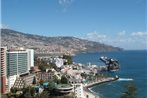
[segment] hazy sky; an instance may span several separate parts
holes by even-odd
[[[127,49],[147,49],[147,42],[146,37],[147,39],[146,24],[146,0],[1,0],[2,10],[2,20],[1,27],[6,28],[11,28],[11,29],[23,32],[28,33],[47,36],[72,36],[85,39],[101,42],[115,46],[118,46]]]

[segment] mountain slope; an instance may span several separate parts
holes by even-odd
[[[35,49],[35,52],[38,53],[48,53],[52,52],[67,53],[87,52],[105,51],[118,51],[123,50],[120,48],[111,46],[102,44],[98,42],[95,42],[81,39],[73,37],[48,37],[36,35],[28,34],[12,30],[8,29],[1,29],[1,38],[2,46],[8,46],[8,48],[15,47],[20,47],[31,48]]]

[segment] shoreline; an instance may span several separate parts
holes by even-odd
[[[95,93],[95,92],[90,90],[90,88],[91,88],[97,85],[109,82],[111,82],[115,81],[119,79],[118,77],[109,77],[107,78],[106,78],[99,80],[95,82],[90,83],[84,86],[83,88],[86,93],[91,94],[96,98],[102,98],[100,96]]]

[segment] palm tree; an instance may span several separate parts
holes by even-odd
[[[137,91],[136,87],[134,83],[131,82],[129,83],[125,86],[126,90],[123,94],[122,97],[123,98],[136,98]]]

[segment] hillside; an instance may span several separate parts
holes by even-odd
[[[38,35],[34,35],[20,32],[8,29],[1,29],[1,45],[4,46],[8,46],[8,48],[16,47],[20,47],[31,48],[35,49],[35,52],[38,53],[51,53],[55,52],[64,53],[71,53],[84,52],[88,52],[105,51],[119,51],[123,49],[116,47],[114,47],[109,45],[105,45],[98,42],[95,42],[81,39],[73,37],[47,37]]]

